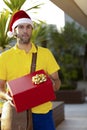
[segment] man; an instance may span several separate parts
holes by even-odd
[[[10,95],[6,93],[6,82],[23,76],[29,73],[30,73],[30,69],[32,57],[32,53],[35,52],[37,52],[36,71],[42,69],[49,75],[53,83],[53,87],[54,91],[58,90],[60,86],[60,82],[58,74],[58,71],[60,68],[56,61],[55,60],[51,52],[46,48],[38,47],[38,52],[35,46],[31,41],[31,39],[33,28],[33,23],[30,17],[25,11],[21,10],[20,10],[13,15],[10,24],[10,29],[8,33],[9,38],[10,37],[14,36],[17,38],[17,42],[15,46],[8,50],[4,52],[0,55],[0,85],[1,97],[7,100],[8,103],[9,101],[10,106],[7,108],[10,109],[9,107],[15,108],[12,103],[12,97],[8,96]],[[52,102],[49,101],[33,108],[32,107],[33,126],[33,130],[55,130],[55,128],[52,115]],[[22,127],[19,123],[16,127],[15,130],[25,130],[26,128],[26,118],[25,120]],[[5,127],[4,130],[10,130],[10,128]],[[3,130],[3,128],[5,125],[3,126],[3,123],[1,123],[2,129]],[[20,115],[20,114],[15,111],[15,114]],[[11,127],[12,123],[12,121],[10,124]],[[19,122],[21,116],[18,121]],[[1,121],[3,121],[3,117],[2,119]],[[25,127],[23,127],[24,125],[25,123]],[[11,129],[12,130],[13,130],[13,128]],[[3,112],[2,115],[3,116]],[[11,117],[13,117],[12,115]],[[24,115],[24,112],[23,113]],[[5,120],[4,121],[5,123]],[[14,126],[15,128],[15,125]]]

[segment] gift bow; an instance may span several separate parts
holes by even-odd
[[[46,75],[44,74],[36,74],[36,75],[32,77],[32,81],[36,84],[39,84],[46,81],[47,79]]]

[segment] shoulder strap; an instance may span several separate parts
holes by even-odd
[[[32,58],[31,69],[31,73],[35,71],[36,67],[36,65],[37,53],[32,53]]]
[[[37,51],[36,53],[32,53],[32,57],[31,68],[31,72],[30,70],[31,73],[35,71],[36,67],[37,54]],[[39,49],[37,47],[36,45],[36,49]]]
[[[25,130],[32,130],[33,128],[32,118],[32,114],[31,109],[29,110],[27,110],[27,129]],[[32,60],[31,65],[31,69],[30,73],[35,72],[36,67],[37,53],[36,51],[36,53],[32,53]]]

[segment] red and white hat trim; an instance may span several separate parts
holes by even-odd
[[[32,27],[33,29],[33,23],[31,19],[27,18],[22,18],[17,20],[13,23],[12,27],[12,31],[8,31],[7,34],[9,38],[12,38],[14,35],[14,28],[20,24],[25,23],[29,23]]]
[[[31,19],[27,18],[23,18],[16,20],[13,24],[12,28],[12,32],[14,32],[14,28],[18,25],[24,23],[29,23],[33,28],[33,23]]]

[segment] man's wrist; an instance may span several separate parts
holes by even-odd
[[[59,78],[53,79],[55,78],[51,78],[54,82],[59,80]]]

